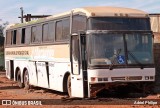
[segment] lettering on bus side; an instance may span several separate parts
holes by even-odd
[[[54,55],[54,50],[50,49],[41,49],[37,48],[33,50],[31,55],[35,58],[33,59],[43,58],[47,58],[55,56]]]
[[[36,66],[45,66],[46,68],[46,64],[40,62],[36,64],[38,65]],[[54,67],[54,63],[49,63],[48,66],[50,67]]]
[[[6,51],[6,55],[29,55],[29,51]]]

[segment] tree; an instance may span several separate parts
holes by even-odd
[[[4,43],[4,31],[5,27],[10,23],[8,22],[6,22],[0,25],[0,47],[3,47]]]
[[[4,31],[5,27],[10,23],[6,22],[2,24],[0,24],[0,70],[3,70],[4,68],[4,42],[5,38],[4,35]]]

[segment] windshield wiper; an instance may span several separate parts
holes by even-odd
[[[137,60],[137,59],[133,53],[129,51],[127,51],[129,55],[130,54],[132,58],[133,58],[135,62],[141,66],[141,69],[143,69],[143,65],[138,61],[140,60]]]
[[[109,67],[110,70],[112,70],[117,58],[121,52],[121,49],[118,49],[117,54],[113,54],[116,56],[113,58],[113,62],[110,63],[112,63]]]

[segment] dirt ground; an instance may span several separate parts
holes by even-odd
[[[81,99],[75,98],[71,99],[67,98],[67,94],[65,93],[58,92],[51,90],[41,88],[37,87],[33,87],[32,89],[28,90],[23,89],[18,87],[16,82],[10,80],[5,77],[5,73],[0,72],[0,108],[18,108],[16,107],[25,108],[58,108],[105,108],[151,108],[160,108],[160,95],[156,94],[154,95],[150,95],[143,97],[139,96],[135,98],[125,97],[126,98],[114,97],[106,97],[108,96],[101,98],[99,97],[95,99]],[[1,103],[6,104],[6,100],[11,102],[12,105],[1,105],[3,104]]]

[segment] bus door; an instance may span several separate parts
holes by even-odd
[[[81,37],[80,34],[79,35],[75,35],[71,36],[71,47],[70,51],[72,52],[70,52],[71,58],[71,71],[72,69],[71,76],[71,96],[74,97],[83,97],[81,98],[85,97],[84,92],[85,94],[84,89],[84,80],[82,64],[83,64],[82,61],[82,52],[83,52],[81,47],[82,47]]]

